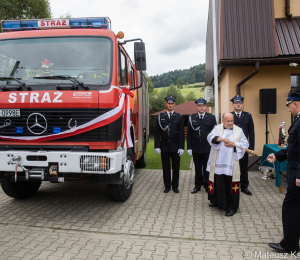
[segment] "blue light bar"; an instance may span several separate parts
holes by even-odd
[[[111,29],[111,20],[107,17],[99,17],[97,18],[73,18],[71,19],[67,18],[47,19],[25,20],[20,20],[16,21],[6,20],[1,21],[2,26],[2,30],[11,31],[33,30],[44,29],[51,29],[74,28],[98,28]]]
[[[53,127],[53,131],[51,131],[55,134],[56,133],[60,133],[61,132],[61,128],[59,127]]]
[[[15,133],[24,133],[23,127],[15,127]]]
[[[87,25],[87,19],[70,19],[69,24],[70,22],[70,26],[82,26]]]
[[[21,27],[23,28],[30,27],[34,27],[34,29],[38,29],[36,28],[37,26],[37,21],[21,21]]]
[[[83,18],[79,19],[70,19],[70,26],[74,28],[85,28],[89,27],[96,28],[103,28],[110,29],[109,23],[107,19],[105,18]]]
[[[28,20],[26,21],[3,21],[3,24],[2,22],[3,29],[10,31],[19,31],[23,29],[29,30],[33,30],[38,29],[37,26],[37,21]]]

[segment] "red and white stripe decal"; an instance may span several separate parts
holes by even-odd
[[[125,101],[125,133],[127,143],[127,147],[133,147],[132,142],[130,134],[130,110],[129,99],[128,94],[132,97],[135,95],[128,89],[124,89],[121,97],[119,102],[119,106],[98,117],[80,126],[72,128],[68,130],[61,133],[54,134],[46,136],[25,136],[21,137],[5,136],[0,136],[0,140],[6,140],[26,142],[35,141],[42,142],[49,141],[57,139],[64,138],[75,135],[92,130],[111,123],[116,120],[122,115],[123,111],[124,101]]]
[[[131,138],[130,129],[131,124],[130,123],[130,110],[129,94],[132,97],[135,95],[127,88],[123,90],[123,94],[124,92],[126,95],[126,102],[125,107],[126,105],[125,114],[125,121],[124,119],[125,127],[125,136],[127,147],[128,148],[133,147],[133,143]]]

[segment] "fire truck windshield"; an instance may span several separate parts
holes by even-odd
[[[13,39],[0,41],[0,77],[13,77],[20,80],[28,85],[70,84],[71,81],[68,81],[58,77],[56,78],[50,76],[56,76],[67,75],[85,84],[104,85],[109,84],[111,80],[112,58],[112,43],[110,39],[102,37],[66,37],[52,38],[47,38]],[[0,87],[6,85],[18,85],[19,83],[15,80],[6,80],[0,81]]]

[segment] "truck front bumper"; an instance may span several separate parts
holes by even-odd
[[[19,156],[20,160],[18,162],[22,167],[39,168],[47,168],[51,165],[56,164],[58,168],[58,173],[79,173],[102,174],[113,174],[122,170],[122,166],[125,162],[126,150],[109,152],[77,152],[71,151],[67,152],[65,151],[61,152],[57,151],[24,151],[20,150],[18,151],[12,150],[10,151],[0,151],[0,157],[1,167],[0,172],[15,172],[16,168],[16,164],[12,162],[12,158]],[[19,165],[17,168],[17,172],[22,172],[23,170]]]

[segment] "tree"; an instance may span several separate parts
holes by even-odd
[[[156,96],[152,94],[150,94],[149,97],[149,113],[150,115],[159,111],[163,110],[165,107],[165,101],[163,96],[162,95]]]
[[[50,4],[48,0],[1,0],[0,3],[0,18],[3,20],[12,20],[25,19],[46,18],[51,18],[51,11]]]
[[[176,86],[172,85],[168,87],[161,90],[160,92],[160,96],[162,96],[164,98],[170,95],[176,97],[176,105],[178,105],[182,103],[186,102],[186,100],[182,93],[180,91]]]
[[[154,85],[151,79],[151,77],[149,77],[146,75],[148,83],[148,92],[151,93],[152,93],[154,89]]]
[[[166,87],[172,84],[172,83],[178,85],[184,85],[184,82],[194,83],[199,82],[204,82],[205,78],[205,64],[198,64],[200,65],[193,66],[188,69],[171,71],[160,75],[151,76],[152,81],[155,87],[155,88]]]
[[[150,93],[149,96],[149,115],[162,110],[165,109],[165,104],[164,106],[165,101],[162,95],[157,95],[159,96],[154,95],[154,93]],[[149,117],[149,131],[151,135],[154,134],[153,131],[156,124],[156,117]],[[156,91],[158,90],[156,89],[155,89]]]
[[[181,76],[177,78],[179,79],[176,80],[176,85],[179,86],[185,85],[184,84],[184,82],[182,77]]]
[[[192,91],[188,93],[185,97],[187,101],[196,101],[197,99],[195,95],[195,93],[196,92]]]
[[[71,15],[68,11],[66,14],[62,15],[60,15],[60,18],[71,18]]]
[[[196,82],[196,80],[195,73],[194,73],[191,78],[190,83],[192,83],[192,84]]]

